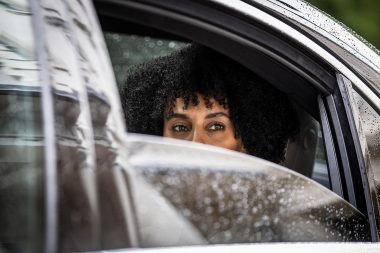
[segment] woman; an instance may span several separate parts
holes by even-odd
[[[138,133],[163,136],[199,142],[222,147],[260,157],[278,163],[284,160],[284,155],[287,142],[297,131],[298,125],[297,117],[287,96],[244,67],[230,59],[208,48],[197,45],[190,45],[168,56],[159,58],[138,66],[128,75],[125,86],[121,91],[122,100],[128,131]]]

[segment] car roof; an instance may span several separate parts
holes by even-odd
[[[352,30],[332,17],[308,3],[302,0],[247,0],[246,2],[276,16],[311,38],[317,41],[334,55],[342,60],[350,69],[361,77],[372,89],[375,93],[380,94],[380,51]]]

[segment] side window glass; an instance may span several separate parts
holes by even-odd
[[[351,84],[347,79],[343,78],[351,106],[357,130],[358,130],[360,144],[362,149],[364,160],[366,164],[370,187],[372,192],[372,200],[374,204],[376,218],[377,222],[380,218],[379,204],[380,196],[380,148],[379,144],[380,142],[380,115],[369,105],[367,101],[354,90]],[[376,225],[380,228],[380,224]]]
[[[42,236],[43,232],[42,221],[43,196],[42,192],[43,146],[42,124],[40,104],[41,94],[41,87],[38,77],[38,70],[31,16],[28,1],[22,0],[0,2],[0,123],[0,232],[0,252],[42,252]]]
[[[146,181],[135,180],[136,207],[138,215],[138,221],[143,247],[184,245],[208,243],[212,244],[299,241],[369,241],[368,225],[364,216],[344,200],[313,181],[277,165],[252,156],[243,156],[215,150],[195,149],[196,143],[170,145],[169,141],[158,142],[151,137],[140,138],[129,140],[131,151],[129,155],[131,167],[145,177]],[[178,222],[178,213],[182,218],[183,222]],[[157,219],[157,211],[162,215]],[[172,209],[178,211],[173,214]]]

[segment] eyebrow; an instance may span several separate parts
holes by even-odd
[[[215,113],[211,113],[209,114],[204,118],[208,119],[216,117],[220,117],[225,116],[225,117],[229,118],[231,117],[227,114],[223,112],[217,112]]]
[[[190,118],[185,114],[177,113],[173,113],[166,117],[166,120],[169,120],[173,118],[188,119]],[[216,117],[220,117],[224,116],[228,118],[230,118],[231,117],[227,114],[223,112],[215,112],[217,113],[211,113],[209,114],[204,118],[208,119]]]

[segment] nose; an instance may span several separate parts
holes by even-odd
[[[191,141],[205,144],[203,136],[201,132],[196,130],[193,133],[192,139]]]

